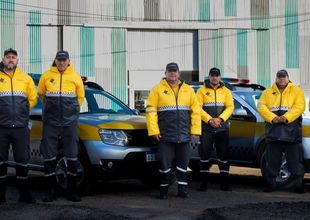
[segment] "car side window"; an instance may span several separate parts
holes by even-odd
[[[234,98],[234,111],[230,118],[232,120],[252,121],[256,121],[256,119],[254,115],[245,107],[236,100]]]

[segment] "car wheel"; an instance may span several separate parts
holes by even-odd
[[[289,188],[293,186],[293,182],[291,180],[291,173],[288,171],[287,166],[287,162],[284,154],[283,153],[282,160],[280,170],[278,175],[275,180],[276,186],[278,188]],[[270,183],[273,181],[271,177],[269,176],[268,175],[268,170],[266,156],[266,152],[264,152],[261,158],[261,171],[262,175],[266,180],[266,181]]]
[[[59,159],[57,163],[55,172],[56,180],[58,184],[62,189],[66,189],[68,185],[67,176],[67,161],[65,157],[63,157]],[[77,185],[80,186],[84,179],[84,170],[83,166],[80,161],[77,161],[77,174],[76,178],[77,182]]]

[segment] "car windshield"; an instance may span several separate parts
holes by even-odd
[[[238,94],[241,98],[245,100],[249,105],[255,109],[257,108],[257,104],[258,100],[260,97],[262,93],[262,91],[247,92],[245,91],[235,91],[234,93]]]
[[[133,111],[122,102],[113,96],[106,92],[98,90],[94,90],[88,89],[86,90],[85,91],[85,98],[82,106],[81,107],[80,113],[96,113],[117,114],[130,114],[130,115],[134,114]]]

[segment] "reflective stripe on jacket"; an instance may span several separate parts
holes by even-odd
[[[34,83],[32,78],[27,74],[23,72],[17,67],[12,77],[4,72],[3,68],[3,64],[1,61],[0,66],[0,127],[27,127],[29,120],[29,110],[35,106],[37,102],[37,95]]]
[[[188,85],[180,81],[177,97],[173,90],[165,79],[163,79],[158,85],[153,88],[148,97],[146,110],[147,116],[147,127],[149,136],[160,134],[162,136],[161,140],[166,142],[181,143],[189,142],[191,134],[196,135],[201,135],[201,125],[200,110],[194,90]]]
[[[203,123],[203,129],[206,129],[210,131],[220,131],[228,129],[229,125],[227,121],[233,112],[234,108],[233,100],[231,92],[224,84],[222,81],[217,88],[213,88],[208,80],[204,83],[204,86],[200,88],[197,92],[197,96],[198,102],[201,108],[201,116]],[[220,118],[223,120],[222,127],[214,128],[209,124],[209,120],[213,118]]]
[[[45,72],[40,79],[38,87],[38,92],[40,96],[41,100],[43,104],[43,121],[49,125],[58,126],[69,126],[73,123],[77,122],[79,114],[80,108],[84,100],[85,94],[83,83],[81,78],[79,74],[73,70],[71,63],[63,73],[59,72],[56,66],[51,66],[50,70]]]
[[[302,89],[290,82],[289,82],[287,86],[282,93],[279,90],[275,83],[269,88],[264,91],[258,102],[258,110],[259,114],[263,117],[266,122],[265,126],[266,130],[266,137],[267,141],[274,140],[278,140],[290,142],[301,142],[302,136],[302,114],[305,109],[305,98]],[[287,119],[287,123],[276,124],[272,124],[272,120],[277,116],[283,116]]]

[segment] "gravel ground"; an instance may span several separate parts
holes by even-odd
[[[63,197],[59,198],[54,202],[46,204],[40,201],[44,193],[43,182],[43,177],[31,177],[33,192],[39,203],[32,205],[17,203],[18,192],[15,185],[14,178],[10,178],[9,187],[7,194],[7,203],[0,205],[0,220],[33,220],[42,220],[74,219],[78,220],[85,219],[89,220],[94,219],[107,219],[111,220],[118,219],[124,220],[131,219],[143,219],[158,220],[166,219],[170,220],[207,219],[249,219],[253,220],[258,219],[310,219],[310,190],[309,177],[307,180],[306,188],[308,192],[304,194],[297,194],[287,191],[277,191],[270,193],[266,193],[262,192],[263,186],[263,181],[259,174],[258,170],[253,169],[243,170],[238,169],[232,177],[233,192],[224,192],[219,189],[219,180],[218,175],[214,174],[207,192],[197,192],[199,184],[198,180],[194,178],[191,179],[189,191],[192,198],[187,199],[177,198],[177,185],[170,187],[168,200],[164,201],[158,199],[158,189],[151,189],[146,187],[136,180],[128,180],[104,182],[95,184],[91,189],[91,194],[83,197],[83,201],[79,203],[73,203],[68,201]]]

